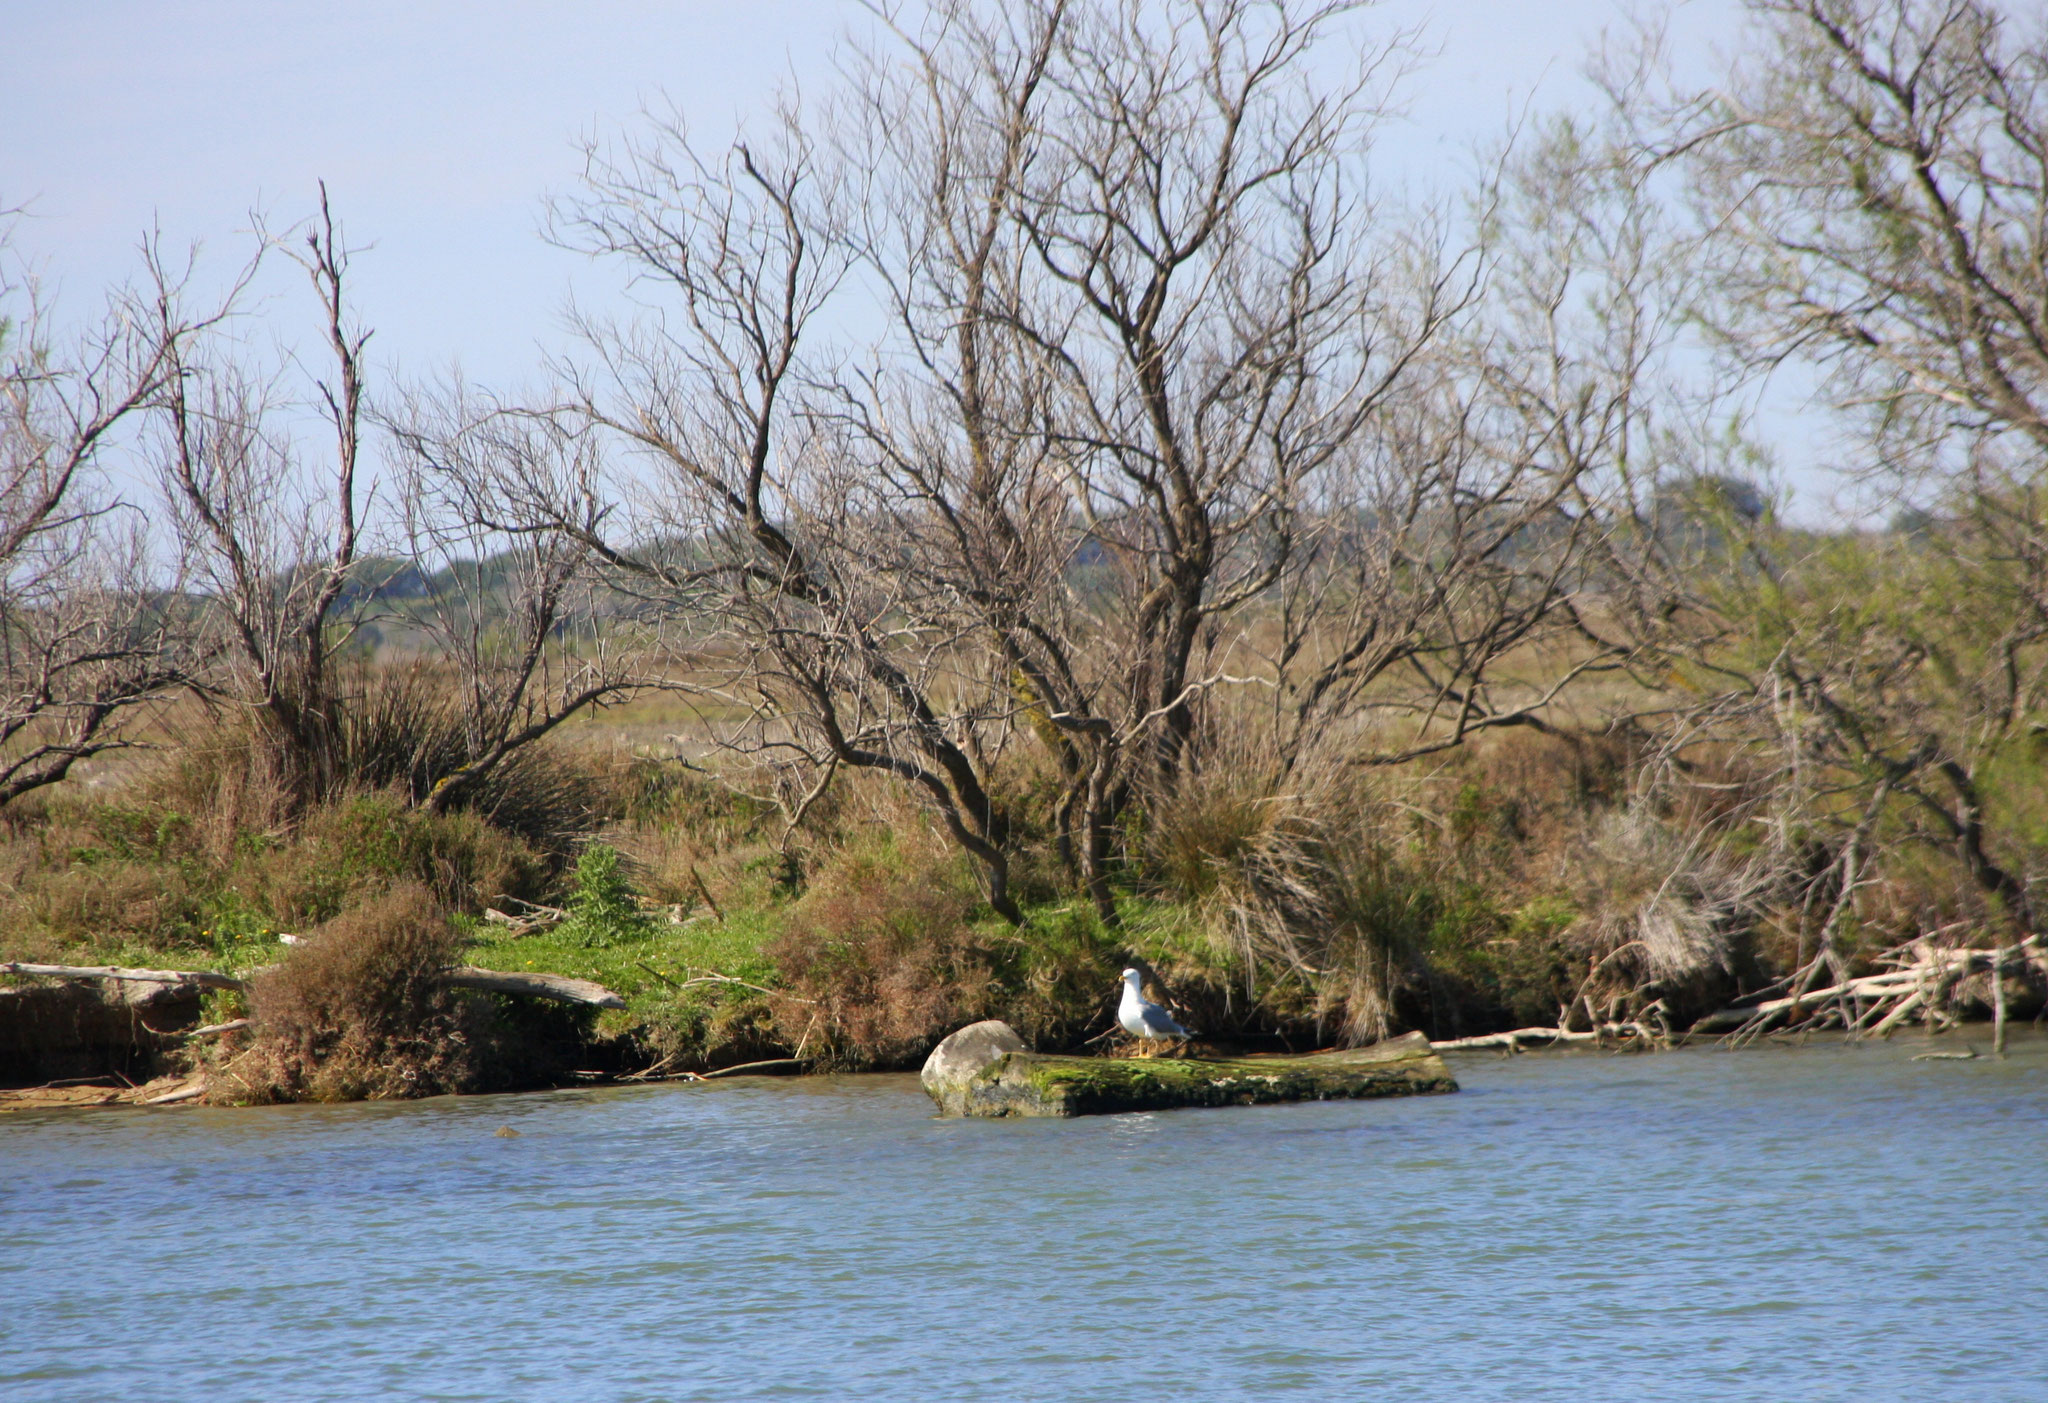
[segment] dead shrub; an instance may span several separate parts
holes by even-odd
[[[246,1101],[334,1101],[422,1096],[465,1089],[475,1081],[475,1058],[458,1003],[438,976],[459,957],[462,941],[451,929],[441,906],[424,886],[407,884],[330,921],[250,986],[250,1004],[256,1033],[251,1047],[221,1066],[213,1084],[231,1099]]]
[[[1581,1007],[1563,1009],[1559,1017],[1595,1022],[1596,1003],[1600,1018],[1633,1015],[1654,1000],[1663,999],[1668,1017],[1698,1014],[1732,996],[1749,960],[1748,941],[1773,900],[1788,887],[1787,873],[1770,849],[1741,854],[1710,829],[1691,824],[1676,826],[1658,816],[1646,801],[1614,811],[1594,826],[1574,871],[1584,918],[1572,933],[1587,972],[1579,994]]]
[[[968,921],[978,898],[960,860],[907,857],[890,842],[841,855],[821,870],[807,895],[790,913],[784,932],[765,948],[783,976],[790,997],[776,1000],[776,1022],[787,1042],[828,1063],[851,1068],[903,1066],[921,1058],[936,1041],[962,1024],[986,1016],[994,986],[993,961]]]

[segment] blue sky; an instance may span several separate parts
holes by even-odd
[[[355,265],[355,299],[381,368],[425,376],[459,362],[473,382],[505,385],[529,378],[545,350],[566,344],[560,314],[570,295],[597,306],[613,295],[613,274],[543,243],[537,232],[543,198],[575,185],[577,136],[629,128],[643,102],[673,100],[706,139],[761,111],[777,83],[826,84],[836,40],[867,17],[852,0],[612,0],[574,5],[523,0],[352,0],[352,4],[0,0],[0,19],[16,60],[0,93],[0,204],[27,206],[14,243],[77,312],[136,270],[136,241],[154,223],[172,244],[202,241],[212,273],[223,276],[247,250],[252,208],[285,225],[310,213],[325,178],[353,245],[367,246]],[[1626,17],[1620,0],[1386,0],[1363,19],[1369,29],[1419,29],[1438,54],[1407,84],[1408,117],[1386,129],[1378,149],[1383,170],[1411,185],[1458,181],[1473,145],[1495,139],[1523,108],[1585,99],[1579,70],[1592,39]],[[1734,29],[1736,0],[1690,0],[1675,19],[1676,51],[1693,64]],[[302,303],[282,323],[310,330],[311,310]]]
[[[324,177],[355,243],[374,245],[357,264],[357,297],[383,356],[419,371],[457,359],[479,380],[518,379],[535,360],[535,344],[560,342],[559,312],[573,280],[583,296],[604,296],[607,279],[536,237],[541,198],[575,183],[577,134],[618,129],[647,99],[672,98],[707,137],[756,110],[777,81],[826,82],[834,39],[865,16],[846,0],[535,3],[531,0],[357,0],[341,5],[101,0],[87,5],[0,0],[14,62],[0,93],[0,203],[29,206],[15,243],[76,304],[133,272],[137,238],[154,221],[172,241],[202,240],[217,269],[232,263],[253,207],[286,224],[310,211]],[[1623,13],[1615,1],[1391,0],[1367,16],[1371,26],[1422,27],[1443,52],[1410,82],[1411,118],[1385,135],[1387,166],[1428,178],[1461,160],[1468,145],[1501,129],[1533,90],[1568,99],[1588,41]],[[1734,14],[1727,0],[1704,0],[1683,16],[1689,33],[1709,36]]]

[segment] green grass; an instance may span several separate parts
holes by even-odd
[[[574,932],[560,929],[513,937],[494,926],[478,930],[468,956],[476,966],[505,971],[547,973],[594,980],[628,1000],[630,1015],[674,1003],[688,979],[712,972],[773,988],[776,983],[774,969],[761,950],[776,931],[775,913],[767,910],[734,911],[727,919],[699,921],[684,925],[650,922],[644,930],[602,946],[590,946]]]

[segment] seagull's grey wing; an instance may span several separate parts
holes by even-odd
[[[1142,1007],[1140,1018],[1151,1035],[1162,1037],[1189,1037],[1187,1030],[1177,1023],[1165,1009],[1155,1004],[1147,1003]]]

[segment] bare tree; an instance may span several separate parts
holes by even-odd
[[[911,62],[872,54],[859,77],[857,143],[888,156],[858,228],[863,266],[885,290],[907,373],[838,381],[847,455],[867,469],[866,516],[887,521],[935,625],[991,652],[983,695],[1007,702],[1039,731],[1062,774],[1055,841],[1108,918],[1115,823],[1141,786],[1168,785],[1191,763],[1204,696],[1219,687],[1271,684],[1235,623],[1289,574],[1301,516],[1322,507],[1329,473],[1447,314],[1449,302],[1408,307],[1377,278],[1374,217],[1350,154],[1367,134],[1399,46],[1363,56],[1348,84],[1325,96],[1301,91],[1294,75],[1350,6],[1217,6],[1200,13],[1048,4],[996,12],[967,5],[942,6],[899,40]]]
[[[1584,459],[1546,451],[1502,411],[1478,314],[1497,255],[1482,243],[1459,251],[1441,220],[1411,218],[1374,202],[1360,154],[1409,53],[1403,40],[1347,49],[1349,6],[1043,7],[990,11],[946,6],[903,41],[912,63],[877,54],[856,74],[862,116],[842,154],[891,153],[859,227],[863,266],[887,292],[908,373],[836,380],[855,460],[870,464],[867,516],[886,520],[955,632],[988,640],[993,666],[1062,767],[1059,842],[1107,917],[1114,828],[1136,793],[1169,791],[1204,762],[1205,717],[1266,712],[1280,784],[1308,757],[1397,763],[1499,725],[1535,724],[1563,686],[1616,657],[1596,639],[1535,686],[1495,683],[1502,662],[1573,626],[1582,521],[1569,513]],[[1327,89],[1301,81],[1310,62],[1346,65]]]
[[[1008,893],[1001,818],[934,685],[946,671],[945,651],[898,621],[900,602],[874,551],[890,552],[821,457],[827,448],[801,418],[799,345],[845,273],[849,258],[832,233],[832,193],[809,140],[790,116],[771,148],[741,143],[716,165],[701,158],[674,122],[622,155],[591,150],[586,199],[557,208],[557,237],[576,246],[629,259],[640,280],[674,295],[674,322],[584,326],[599,363],[578,382],[575,411],[651,460],[656,474],[635,495],[636,512],[617,515],[588,480],[568,486],[528,472],[508,481],[503,494],[546,516],[630,581],[699,619],[698,654],[729,663],[719,694],[761,725],[744,727],[729,743],[759,758],[883,769],[916,786],[987,874],[991,905],[1014,920],[1021,915]]]
[[[304,468],[290,425],[282,421],[276,385],[214,349],[178,342],[155,405],[161,425],[161,479],[172,522],[218,630],[225,671],[209,685],[212,691],[252,710],[282,769],[281,778],[297,802],[317,800],[338,781],[336,659],[354,637],[362,594],[351,594],[362,549],[363,492],[358,482],[364,390],[363,349],[370,333],[351,324],[344,296],[349,257],[322,186],[320,218],[299,238],[274,244],[302,264],[319,300],[332,377],[315,382],[319,410],[333,437],[333,456],[324,483]],[[157,267],[159,340],[180,315],[172,283]]]
[[[606,589],[586,540],[597,524],[585,521],[582,532],[557,531],[552,520],[522,513],[523,497],[498,490],[505,481],[557,483],[548,500],[561,500],[595,476],[597,443],[591,434],[570,432],[561,419],[513,412],[474,396],[458,384],[438,393],[415,393],[386,424],[398,449],[405,562],[419,577],[411,598],[394,603],[397,624],[417,632],[413,643],[460,692],[463,752],[433,776],[424,802],[436,812],[466,804],[515,753],[545,738],[570,718],[623,697],[650,680],[653,629],[636,617],[631,597]]]
[[[105,463],[109,453],[174,376],[178,357],[206,322],[169,316],[152,325],[133,300],[118,295],[102,318],[66,345],[60,345],[33,279],[0,266],[0,306],[15,312],[0,319],[0,804],[65,778],[78,761],[138,743],[132,714],[172,694],[192,675],[197,657],[173,559],[160,557],[141,515],[121,495]]]
[[[1494,681],[1502,662],[1567,629],[1580,535],[1571,487],[1583,468],[1510,433],[1469,320],[1480,304],[1489,257],[1373,202],[1361,153],[1409,53],[1404,39],[1361,46],[1345,27],[1354,5],[980,5],[962,2],[883,19],[889,41],[851,60],[822,145],[786,110],[774,139],[707,158],[673,119],[625,149],[591,148],[586,193],[555,210],[560,241],[624,261],[658,310],[630,325],[585,323],[595,362],[578,372],[571,410],[640,451],[640,472],[566,486],[529,474],[525,501],[612,566],[696,617],[705,653],[729,663],[718,694],[746,720],[726,742],[786,768],[806,795],[846,767],[883,770],[916,787],[984,873],[993,906],[1015,920],[1001,758],[1033,738],[1058,776],[1051,826],[1059,855],[1109,920],[1121,816],[1201,768],[1211,720],[1249,703],[1270,721],[1280,777],[1313,753],[1412,758],[1495,725],[1536,724],[1557,688]],[[1581,631],[1565,679],[1612,660]],[[861,333],[858,354],[824,344],[824,325]],[[1311,63],[1335,63],[1335,85],[1309,82]]]

